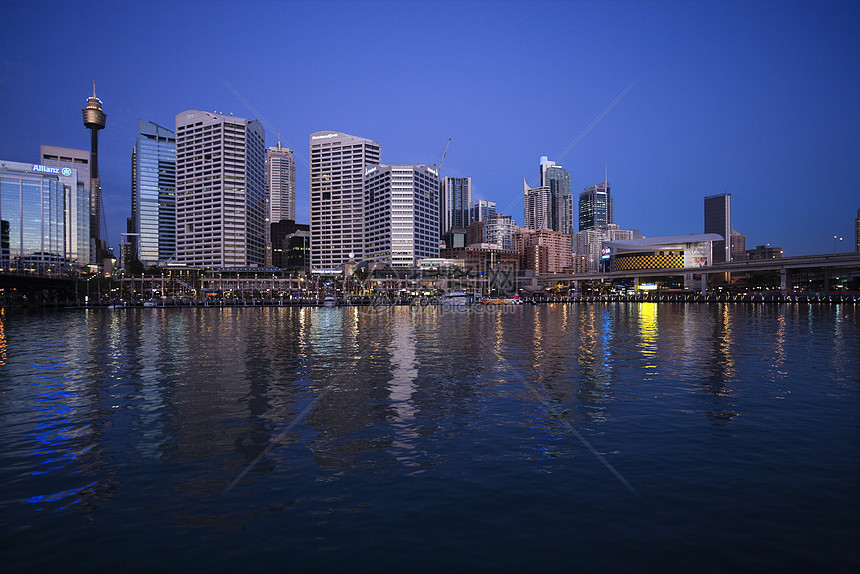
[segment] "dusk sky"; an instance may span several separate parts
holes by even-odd
[[[0,0],[0,160],[38,162],[40,144],[89,149],[89,136],[80,115],[95,80],[108,122],[100,136],[100,166],[109,245],[117,248],[130,210],[130,159],[139,117],[173,129],[176,114],[191,108],[263,120],[269,145],[276,145],[279,125],[283,143],[297,151],[297,221],[309,221],[309,134],[319,130],[337,130],[380,142],[383,163],[439,163],[449,137],[451,141],[442,175],[472,177],[474,198],[492,199],[521,226],[523,179],[535,184],[542,154],[570,170],[574,197],[608,173],[618,226],[652,236],[703,233],[703,197],[731,192],[733,227],[747,236],[747,249],[766,243],[784,248],[786,256],[853,250],[854,226],[860,199],[860,2],[494,2],[191,2],[53,2]]]

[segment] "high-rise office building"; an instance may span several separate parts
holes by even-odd
[[[552,201],[551,190],[549,186],[541,186],[530,188],[524,178],[523,184],[524,184],[523,198],[524,202],[524,229],[552,229]]]
[[[264,265],[265,259],[265,131],[258,121],[211,112],[188,110],[176,115],[176,260],[187,265],[212,267]]]
[[[371,140],[333,131],[320,131],[310,135],[310,207],[311,265],[312,271],[332,270],[353,258],[357,261],[364,259],[364,181],[365,169],[380,163],[380,144]]]
[[[135,235],[133,242],[136,248],[134,256],[145,266],[155,265],[160,262],[166,262],[176,256],[176,137],[173,131],[152,122],[138,119],[138,131],[136,144],[132,152],[132,216]]]
[[[541,187],[548,187],[550,196],[550,215],[549,228],[567,234],[573,234],[571,182],[569,171],[549,160],[546,156],[542,156],[540,165]]]
[[[731,240],[732,227],[731,218],[731,194],[720,194],[704,197],[704,233],[714,233],[719,235],[724,239],[713,243],[712,261],[715,263],[732,261]]]
[[[275,223],[288,220],[295,221],[295,181],[296,167],[292,150],[282,147],[279,140],[277,147],[269,147],[266,151],[266,189],[269,208],[267,216],[269,223]]]
[[[269,147],[266,151],[266,166],[266,202],[267,206],[266,215],[265,237],[266,247],[266,265],[274,265],[274,258],[275,240],[272,226],[282,221],[295,221],[295,163],[292,150],[281,147],[281,143],[279,138],[277,147]]]
[[[69,258],[80,265],[96,264],[96,255],[92,250],[90,227],[91,216],[90,209],[91,205],[90,186],[91,182],[89,165],[90,151],[53,146],[41,145],[41,165],[53,168],[59,168],[61,175],[64,173],[75,174],[75,180],[67,182],[66,199],[66,246]]]
[[[87,99],[86,106],[82,109],[83,123],[91,132],[90,173],[90,232],[91,252],[94,256],[96,264],[101,264],[103,259],[107,254],[107,249],[101,238],[101,190],[98,163],[98,131],[105,128],[106,122],[106,115],[102,109],[102,101],[96,97],[95,82],[93,82],[93,96]]]
[[[579,195],[579,206],[578,210],[579,228],[580,231],[585,230],[597,229],[608,225],[614,223],[613,210],[613,203],[610,192],[610,186],[606,180],[605,181],[588,187]]]
[[[453,229],[464,229],[470,224],[469,211],[471,200],[471,178],[444,177],[442,180],[440,196],[440,234],[445,235]]]
[[[40,164],[0,161],[0,270],[51,272],[69,271],[70,266],[77,264],[84,265],[89,263],[88,259],[80,260],[75,258],[74,254],[79,245],[71,227],[79,227],[77,233],[86,234],[81,238],[88,246],[89,238],[87,226],[89,219],[88,203],[84,205],[84,221],[68,218],[67,199],[71,191],[84,188],[78,185],[78,171],[68,167],[52,167]],[[81,177],[89,177],[86,171]]]
[[[439,184],[438,171],[435,166],[419,165],[380,165],[367,168],[365,178],[365,260],[387,263],[393,267],[407,267],[416,265],[419,259],[439,257],[439,205],[438,196]]]
[[[496,202],[487,200],[480,199],[480,200],[471,201],[469,210],[470,212],[469,219],[469,223],[484,221],[489,217],[496,214]]]

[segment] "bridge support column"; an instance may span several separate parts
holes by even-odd
[[[640,279],[637,275],[635,278],[634,276],[634,291],[638,294],[639,289]]]
[[[707,294],[708,274],[703,272],[701,275],[701,292],[702,296],[706,296]]]
[[[780,290],[782,295],[785,296],[787,292],[787,269],[783,267],[780,271]]]

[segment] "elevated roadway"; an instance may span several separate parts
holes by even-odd
[[[789,271],[800,270],[822,270],[827,277],[826,270],[839,267],[853,277],[860,277],[860,253],[843,253],[841,254],[799,256],[768,260],[738,261],[716,264],[704,267],[649,269],[573,274],[558,274],[540,275],[537,279],[539,284],[544,287],[564,282],[597,282],[624,279],[635,279],[677,276],[694,274],[703,276],[702,291],[707,287],[707,275],[731,273],[745,273],[778,272],[781,279],[780,286],[783,293],[787,290],[787,277]]]

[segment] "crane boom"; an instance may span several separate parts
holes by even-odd
[[[440,161],[439,168],[440,173],[448,150],[451,142],[451,138],[449,137],[446,144],[442,157]]]

